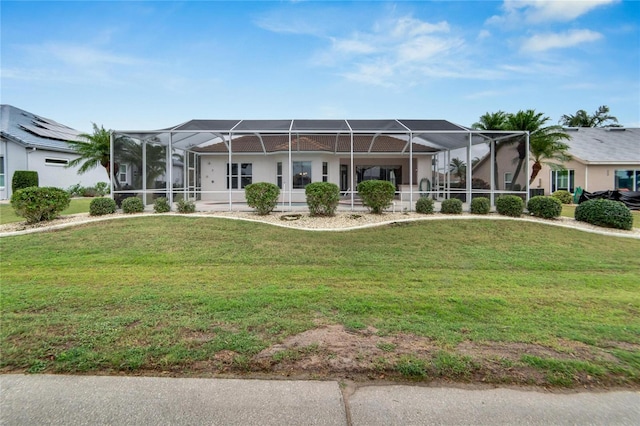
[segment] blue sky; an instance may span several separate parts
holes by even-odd
[[[1,101],[87,132],[93,122],[115,130],[165,128],[195,118],[441,118],[469,126],[485,112],[533,109],[546,114],[555,125],[562,114],[574,113],[581,108],[593,113],[599,105],[608,105],[623,125],[640,128],[640,1],[578,1],[352,2],[269,1],[261,2],[103,2],[1,1]]]

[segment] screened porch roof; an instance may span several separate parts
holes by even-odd
[[[412,137],[413,142],[433,148],[438,151],[453,150],[479,144],[492,140],[499,140],[523,134],[525,132],[501,131],[484,131],[471,129],[445,120],[409,119],[298,119],[276,120],[201,120],[195,119],[170,128],[147,131],[114,131],[115,136],[126,136],[150,143],[168,146],[170,144],[175,148],[188,150],[226,141],[233,137],[245,135],[320,135],[324,134],[343,135],[390,135]]]

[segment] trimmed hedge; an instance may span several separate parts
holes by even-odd
[[[573,197],[571,193],[566,190],[558,190],[554,192],[550,195],[556,198],[563,204],[571,204],[573,200]]]
[[[165,197],[158,197],[154,202],[154,212],[157,213],[166,213],[171,211],[171,206],[168,201],[169,200]]]
[[[116,203],[113,199],[109,198],[102,197],[98,197],[91,200],[89,207],[89,212],[90,216],[97,216],[115,213],[116,209]]]
[[[527,204],[527,209],[531,215],[542,218],[551,219],[559,217],[562,211],[562,203],[558,197],[552,196],[533,196]]]
[[[39,179],[37,171],[30,171],[18,170],[14,172],[12,179],[12,194],[19,190],[30,187],[39,187]]]
[[[336,212],[340,198],[339,191],[339,187],[335,184],[327,182],[316,182],[306,185],[305,190],[306,200],[311,216],[334,216]]]
[[[277,185],[265,182],[260,182],[256,183],[250,184],[245,187],[245,195],[248,205],[256,210],[259,215],[266,215],[273,211],[273,210],[277,204],[277,200],[280,194],[280,190]]]
[[[363,205],[369,208],[370,212],[376,214],[381,214],[385,208],[390,206],[395,195],[395,187],[391,182],[380,180],[368,180],[359,183],[357,186],[357,192],[363,201]]]
[[[441,206],[441,213],[448,214],[462,214],[462,200],[455,198],[449,198],[451,199],[446,199],[442,201]]]
[[[422,197],[417,200],[415,208],[417,213],[428,214],[433,214],[434,212],[434,202],[432,198],[428,197]]]
[[[519,196],[511,195],[504,195],[496,198],[496,211],[501,215],[509,216],[514,217],[519,217],[522,215],[524,208],[524,201]]]
[[[195,211],[195,204],[194,202],[190,200],[180,199],[176,204],[176,208],[177,212],[184,214],[188,214],[196,212]]]
[[[633,225],[633,217],[631,212],[622,202],[604,199],[593,199],[584,202],[577,206],[575,211],[574,218],[579,221],[587,222],[593,225],[626,230],[631,230]]]
[[[141,199],[137,197],[130,197],[122,200],[122,209],[124,213],[129,214],[136,213],[140,213],[144,211],[144,205]]]
[[[489,213],[491,208],[490,199],[485,197],[477,197],[472,199],[470,207],[470,212],[473,214],[479,214],[484,215]]]
[[[12,194],[11,200],[11,204],[14,210],[17,215],[26,219],[27,223],[35,223],[55,219],[59,213],[66,209],[70,203],[70,197],[68,193],[60,188],[50,187],[39,187],[31,186],[26,188],[20,189]]]

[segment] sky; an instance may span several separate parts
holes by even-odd
[[[573,114],[581,108],[591,113],[606,104],[622,125],[640,128],[640,2],[615,0],[575,1],[512,0],[498,1],[428,1],[364,2],[262,1],[258,2],[174,1],[1,1],[0,6],[1,24],[0,101],[88,133],[93,123],[115,130],[150,130],[174,126],[192,119],[391,118],[445,119],[468,127],[487,112],[533,109],[550,117],[549,124],[557,124],[563,114]]]

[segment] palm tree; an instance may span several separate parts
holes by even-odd
[[[79,165],[78,173],[83,174],[90,170],[94,169],[99,165],[105,168],[110,180],[111,179],[110,162],[110,131],[105,130],[103,126],[98,127],[95,123],[92,123],[93,127],[93,134],[83,133],[78,136],[87,142],[74,140],[67,141],[70,146],[79,154],[79,157],[69,162],[67,167],[75,167]],[[117,164],[116,166],[116,174],[117,172]]]
[[[618,126],[618,120],[615,116],[609,115],[610,110],[608,106],[602,105],[591,115],[584,110],[578,110],[575,114],[569,115],[563,115],[559,121],[560,125],[571,127],[613,127]],[[614,123],[606,123],[610,121]]]
[[[145,149],[146,155],[146,174],[147,190],[153,184],[156,178],[164,174],[166,170],[166,147],[159,145],[147,144]],[[119,162],[130,164],[136,168],[139,172],[133,186],[137,188],[142,186],[141,179],[142,179],[143,157],[143,145],[127,138],[119,142],[118,157]]]
[[[466,172],[466,163],[458,158],[457,157],[452,159],[449,165],[449,171],[455,176],[459,176],[457,177],[461,180],[465,180]]]
[[[487,112],[480,117],[478,122],[472,124],[472,128],[480,130],[488,131],[493,130],[505,130],[508,114],[500,110],[499,111],[492,113]],[[494,157],[494,181],[497,189],[499,180],[498,179],[499,174],[498,170],[498,166],[497,157]]]
[[[507,121],[507,130],[529,131],[529,147],[530,151],[533,156],[534,164],[530,182],[537,176],[544,159],[554,159],[562,162],[569,158],[567,151],[569,147],[561,141],[570,137],[563,131],[561,126],[556,125],[550,126],[544,126],[551,118],[545,117],[543,113],[538,113],[530,109],[525,111],[520,110],[515,114],[509,114]],[[518,143],[518,163],[512,179],[511,188],[515,185],[519,174],[526,158],[526,137],[520,137]]]

